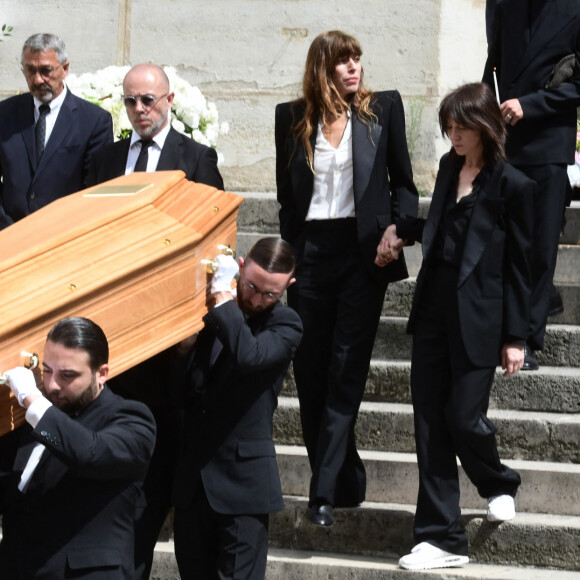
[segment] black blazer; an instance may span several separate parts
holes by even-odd
[[[209,185],[221,190],[224,188],[223,181],[217,166],[217,154],[215,150],[199,143],[171,128],[168,134],[159,158],[157,171],[170,170],[180,170],[184,171],[188,180]],[[95,155],[90,167],[87,181],[89,187],[115,178],[124,175],[130,143],[130,137],[116,142],[105,148]]]
[[[510,338],[526,339],[528,332],[528,322],[531,291],[531,248],[533,224],[533,200],[536,184],[507,163],[501,161],[487,171],[473,210],[467,232],[457,285],[459,316],[462,337],[470,360],[477,366],[496,366],[500,360],[501,346]],[[427,220],[419,219],[396,226],[398,235],[422,242],[423,263],[417,278],[417,284],[407,330],[411,335],[415,328],[417,311],[432,267],[429,260],[448,194],[455,187],[454,180],[463,159],[455,155],[447,154],[442,157]]]
[[[522,107],[524,116],[514,127],[509,126],[506,152],[511,163],[517,165],[539,165],[551,163],[573,164],[576,139],[576,109],[580,104],[580,0],[547,0],[538,20],[537,28],[532,35],[529,29],[528,3],[520,0],[503,0],[497,4],[493,39],[491,43],[483,79],[493,90],[493,68],[496,67],[501,102],[517,97]],[[570,54],[576,54],[576,60],[572,77],[565,83],[556,88],[545,89],[553,69],[560,60]]]
[[[246,320],[242,312],[234,301],[229,301],[210,311],[204,318],[205,324],[191,357],[178,363],[181,369],[175,384],[181,385],[185,400],[184,428],[174,484],[174,505],[178,508],[188,508],[202,482],[211,507],[221,514],[265,514],[283,509],[282,494],[272,434],[273,428],[272,420],[282,383],[293,355],[302,337],[302,325],[299,317],[293,310],[279,303],[271,310]],[[216,337],[224,345],[214,365],[210,368],[210,354]]]
[[[97,580],[115,578],[133,580],[133,520],[141,490],[139,482],[144,478],[155,441],[155,425],[150,412],[142,403],[123,400],[105,387],[95,401],[74,419],[52,406],[33,430],[28,424],[21,429],[22,443],[16,455],[11,480],[3,507],[3,538],[0,547],[0,568],[5,578],[67,578],[74,574],[82,574]],[[41,442],[46,448],[24,495],[16,488],[35,442]]]
[[[403,256],[382,269],[375,265],[376,250],[385,229],[400,216],[417,216],[418,196],[413,180],[411,164],[406,143],[404,110],[400,95],[396,90],[374,93],[372,108],[378,120],[368,126],[359,120],[355,113],[352,117],[353,177],[358,239],[364,263],[375,278],[388,281],[396,281],[408,276]],[[293,246],[298,260],[302,254],[300,236],[311,201],[313,189],[313,174],[307,164],[305,151],[302,145],[296,142],[291,130],[304,114],[303,105],[292,103],[283,103],[276,106],[275,128],[277,195],[281,206],[279,215],[281,236]],[[313,152],[315,148],[316,135],[315,129],[310,139]]]
[[[90,159],[93,154],[104,146],[113,142],[112,116],[105,110],[74,95],[68,91],[60,110],[54,127],[37,168],[36,163],[35,128],[33,96],[29,93],[15,96],[0,102],[0,199],[0,230],[55,200],[85,188]]]

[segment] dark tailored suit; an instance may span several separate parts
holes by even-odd
[[[270,310],[246,319],[234,301],[228,301],[210,311],[204,318],[205,324],[192,355],[181,362],[181,375],[175,383],[182,386],[184,401],[184,427],[174,486],[176,556],[182,578],[215,578],[219,567],[220,578],[263,578],[266,564],[268,514],[283,509],[282,494],[272,434],[273,428],[272,420],[283,380],[302,334],[302,325],[297,313],[279,302]],[[207,520],[192,516],[197,513],[191,507],[201,503],[209,504],[212,519],[217,520],[220,532],[234,520],[240,526],[239,537],[234,536],[229,547],[223,537],[219,540]],[[262,529],[260,545],[252,545],[252,539],[245,536],[246,517],[240,520],[237,516],[254,516]],[[223,347],[214,365],[210,366],[210,354],[217,338]]]
[[[502,344],[524,340],[527,332],[529,300],[531,291],[530,274],[532,227],[532,206],[535,183],[503,161],[483,169],[478,178],[479,189],[466,230],[459,269],[434,258],[437,237],[448,197],[457,195],[456,179],[463,160],[451,152],[442,159],[427,220],[396,224],[398,236],[422,242],[423,263],[419,274],[407,331],[413,334],[411,381],[420,482],[414,529],[416,543],[427,541],[454,554],[467,554],[467,538],[459,523],[459,489],[456,460],[457,454],[466,473],[482,497],[507,494],[514,496],[520,481],[517,473],[501,464],[495,441],[496,428],[486,416],[495,367],[499,364]]]
[[[217,166],[217,154],[214,149],[201,144],[171,128],[165,142],[158,162],[157,171],[170,170],[181,170],[185,172],[187,179],[212,186],[222,190],[223,182]],[[125,174],[125,170],[130,143],[130,139],[128,138],[116,142],[105,148],[96,155],[90,167],[87,181],[89,186],[96,185]]]
[[[145,405],[118,397],[105,386],[100,395],[78,416],[71,418],[54,407],[48,409],[34,430],[27,424],[11,437],[14,442],[20,440],[6,492],[1,498],[3,538],[0,547],[0,568],[3,578],[14,580],[53,580],[57,578],[133,579],[133,522],[141,486],[154,445],[155,427],[153,417]],[[16,489],[33,447],[38,442],[44,444],[45,450],[24,494]],[[14,455],[3,449],[2,460],[3,468]]]
[[[157,425],[157,441],[155,450],[144,485],[146,508],[136,524],[136,577],[148,578],[152,563],[153,553],[159,534],[170,508],[170,498],[178,433],[177,411],[172,404],[168,381],[171,353],[170,348],[109,381],[111,388],[123,396],[145,402],[153,412]],[[217,166],[217,154],[214,149],[198,143],[173,129],[169,131],[160,155],[157,170],[183,170],[187,179],[222,189],[224,185]],[[128,137],[102,149],[94,158],[89,169],[88,184],[90,186],[124,175],[130,142]]]
[[[313,174],[308,166],[303,145],[296,142],[290,128],[303,117],[303,104],[284,103],[277,106],[275,129],[277,162],[277,188],[281,236],[293,246],[297,258],[296,283],[288,289],[288,302],[300,315],[304,324],[304,337],[294,359],[294,371],[299,397],[303,434],[313,474],[310,490],[310,502],[330,503],[335,506],[356,506],[365,499],[366,475],[356,448],[354,426],[364,390],[374,341],[387,284],[408,277],[404,258],[381,269],[374,264],[377,246],[385,229],[400,216],[417,216],[418,199],[406,144],[404,110],[398,91],[375,92],[372,108],[377,120],[366,126],[354,113],[352,118],[353,183],[356,219],[305,221],[313,193]],[[311,146],[315,150],[316,128],[311,137]]]
[[[112,118],[107,111],[74,95],[69,90],[61,107],[53,129],[37,168],[36,160],[34,101],[30,93],[15,96],[0,102],[0,175],[3,180],[0,184],[0,229],[4,228],[57,199],[84,189],[91,156],[103,146],[113,142]]]
[[[483,80],[493,89],[493,68],[497,67],[497,76],[501,101],[518,98],[525,116],[514,126],[508,126],[507,152],[510,163],[538,183],[534,211],[534,230],[532,275],[533,290],[528,341],[532,348],[543,348],[545,327],[549,308],[549,296],[556,263],[558,241],[563,221],[567,193],[569,188],[566,166],[573,163],[576,140],[576,109],[580,104],[580,0],[549,0],[537,3],[541,10],[533,23],[530,18],[528,1],[504,0],[497,4],[493,39],[490,47]],[[544,88],[559,60],[570,54],[576,54],[576,60],[572,77],[556,88]]]

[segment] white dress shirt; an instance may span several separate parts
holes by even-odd
[[[154,172],[156,170],[164,143],[171,128],[169,121],[166,126],[162,129],[152,138],[153,143],[149,148],[148,153],[147,172]],[[134,169],[141,150],[141,138],[136,131],[133,131],[131,139],[125,172],[126,175],[134,172]]]
[[[45,146],[49,139],[55,125],[59,113],[67,92],[68,90],[65,84],[63,91],[54,99],[48,104],[50,108],[50,112],[46,114]],[[33,97],[34,103],[34,107],[35,125],[40,115],[39,108],[41,105],[45,104]]]
[[[334,148],[325,138],[322,132],[322,124],[318,126],[314,155],[314,181],[312,198],[306,220],[316,220],[355,217],[355,208],[353,186],[352,122],[349,111],[347,124],[338,147]]]

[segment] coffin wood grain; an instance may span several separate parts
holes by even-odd
[[[116,375],[200,330],[206,309],[208,277],[202,259],[212,259],[220,252],[218,245],[223,244],[235,249],[238,206],[243,198],[208,186],[187,181],[180,170],[128,175],[60,199],[0,232],[1,261],[0,266],[0,372],[24,363],[21,350],[42,354],[47,333],[59,319],[69,316],[83,316],[93,320],[102,327],[109,340],[111,375]],[[6,386],[0,386],[0,436],[23,422],[23,413]],[[134,195],[98,195],[99,191],[128,187],[141,190]]]

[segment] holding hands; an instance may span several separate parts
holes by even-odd
[[[395,224],[391,224],[385,231],[377,248],[377,255],[375,259],[375,264],[378,266],[383,267],[387,265],[392,261],[398,259],[400,251],[401,251],[404,245],[404,240],[398,237]]]

